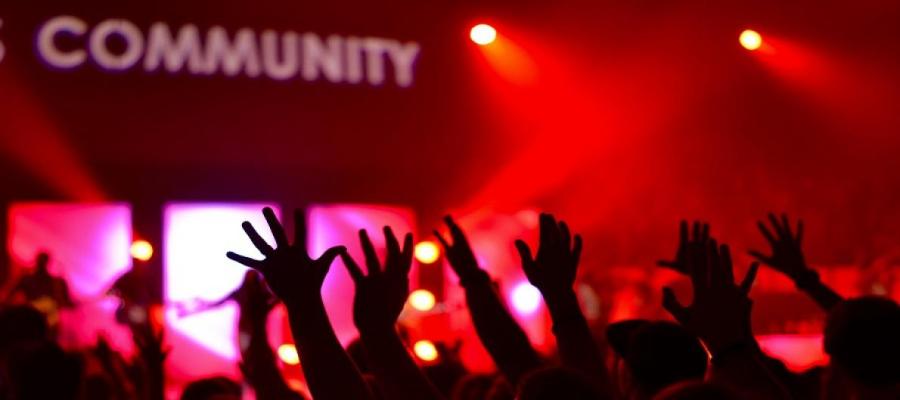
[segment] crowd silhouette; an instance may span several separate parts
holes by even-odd
[[[675,256],[657,264],[686,276],[693,291],[690,302],[664,287],[660,306],[672,316],[671,320],[625,320],[608,325],[602,335],[595,334],[584,315],[575,288],[582,249],[590,246],[563,221],[549,214],[540,214],[538,243],[514,242],[525,277],[540,293],[551,318],[556,356],[540,354],[506,306],[493,277],[481,267],[464,230],[448,215],[445,229],[434,231],[465,295],[465,300],[477,337],[497,367],[494,374],[468,373],[451,346],[441,346],[442,363],[422,367],[412,355],[397,322],[409,295],[414,243],[411,233],[398,237],[389,226],[382,230],[386,250],[380,259],[367,230],[358,232],[363,258],[354,259],[344,246],[331,247],[317,257],[308,252],[303,211],[296,211],[292,241],[271,208],[262,211],[275,243],[268,243],[248,221],[241,226],[263,259],[228,252],[226,257],[249,268],[241,288],[206,308],[234,300],[239,305],[240,370],[257,399],[302,399],[306,397],[285,382],[268,339],[266,320],[276,301],[284,304],[309,394],[316,399],[462,399],[626,399],[630,400],[721,399],[900,399],[900,306],[890,298],[870,296],[846,299],[824,284],[803,254],[804,223],[772,214],[758,228],[771,247],[768,252],[752,250],[748,253],[756,260],[742,277],[736,276],[731,247],[715,238],[708,223],[682,221]],[[39,255],[35,272],[16,284],[0,314],[0,399],[126,399],[163,400],[167,348],[159,326],[149,318],[126,319],[136,346],[135,356],[127,360],[101,338],[89,352],[66,352],[54,341],[52,310],[35,306],[51,302],[56,308],[72,305],[64,281],[47,273],[48,254]],[[759,348],[751,322],[752,288],[761,264],[783,274],[821,307],[825,323],[823,348],[830,357],[829,364],[797,374]],[[332,328],[322,295],[322,284],[339,257],[354,282],[353,319],[360,338],[345,350]],[[180,399],[239,399],[244,392],[240,383],[223,377],[211,377],[187,384]],[[148,308],[139,298],[128,305]]]

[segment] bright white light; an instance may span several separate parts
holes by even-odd
[[[279,346],[277,350],[278,355],[281,360],[286,364],[291,365],[298,365],[300,361],[299,356],[296,347],[292,344],[287,343]]]
[[[511,294],[511,298],[513,306],[520,314],[531,314],[539,309],[541,302],[541,295],[537,288],[536,288],[527,282],[521,282],[514,287]]]
[[[740,44],[746,49],[752,51],[759,49],[762,45],[762,39],[761,35],[757,32],[753,30],[748,29],[743,31],[740,35],[739,40]]]
[[[431,341],[427,340],[419,340],[414,345],[414,352],[418,358],[424,361],[428,362],[435,361],[439,356],[438,352],[435,345]]]
[[[487,24],[478,24],[471,28],[470,33],[470,39],[477,44],[482,45],[487,45],[495,41],[497,34],[496,30],[491,26]]]
[[[431,264],[438,260],[440,256],[440,248],[434,242],[430,241],[422,241],[415,245],[414,254],[416,259],[423,264]]]
[[[153,247],[148,241],[144,240],[137,240],[132,243],[130,249],[130,253],[132,257],[138,260],[143,261],[149,261],[152,257],[154,253]]]
[[[408,301],[411,306],[416,310],[425,312],[431,310],[435,306],[436,300],[434,295],[430,291],[423,289],[419,289],[412,292],[409,297]]]

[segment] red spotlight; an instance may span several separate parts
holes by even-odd
[[[739,41],[742,46],[746,49],[752,51],[759,49],[762,45],[762,39],[761,35],[757,32],[753,30],[747,29],[742,32],[739,37]]]
[[[491,26],[487,24],[478,24],[471,28],[470,33],[470,39],[475,43],[482,46],[487,45],[495,41],[497,34],[496,30]]]

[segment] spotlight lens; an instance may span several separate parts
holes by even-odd
[[[762,44],[762,40],[761,35],[757,32],[753,30],[745,30],[740,34],[739,39],[740,44],[746,49],[752,51],[756,50],[760,48]]]
[[[296,349],[295,345],[288,343],[279,346],[277,350],[278,355],[281,360],[286,364],[291,365],[295,365],[299,364],[299,356]]]
[[[522,282],[515,286],[511,294],[512,303],[515,309],[521,314],[528,315],[537,311],[541,303],[541,295],[537,288],[536,288],[527,282]]]
[[[414,345],[414,352],[418,358],[424,361],[429,362],[434,361],[439,357],[438,352],[435,346],[431,341],[427,340],[419,340]]]
[[[424,264],[429,264],[433,263],[439,259],[440,255],[440,249],[434,242],[428,241],[424,241],[419,243],[415,246],[414,253],[416,259],[420,262]]]
[[[142,261],[148,261],[152,258],[154,251],[152,245],[148,242],[144,240],[137,240],[132,243],[130,249],[130,253],[133,258]]]
[[[436,300],[434,295],[430,291],[423,289],[419,289],[412,292],[409,297],[408,301],[411,306],[416,310],[425,312],[431,310],[435,306]]]
[[[497,33],[495,29],[491,26],[486,24],[478,24],[471,28],[470,33],[470,37],[473,42],[480,45],[486,45],[492,43],[496,39]]]

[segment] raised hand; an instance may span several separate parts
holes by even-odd
[[[361,332],[387,329],[392,330],[404,306],[409,294],[409,282],[408,275],[412,265],[413,247],[413,239],[411,233],[405,235],[402,247],[390,227],[384,227],[387,252],[383,266],[379,260],[374,247],[366,231],[360,230],[359,235],[362,248],[365,255],[365,263],[368,274],[364,274],[361,268],[346,251],[339,253],[342,259],[356,285],[356,292],[353,309],[354,321],[357,327]]]
[[[727,245],[718,246],[714,239],[706,243],[692,243],[686,246],[684,256],[685,264],[690,272],[694,295],[692,304],[686,308],[679,302],[671,288],[665,287],[663,291],[663,305],[681,324],[704,340],[713,355],[732,346],[745,344],[753,340],[750,322],[750,312],[752,303],[748,296],[758,269],[758,263],[753,263],[739,287],[735,284],[730,250]]]
[[[471,247],[465,234],[452,218],[450,215],[444,217],[444,221],[448,228],[452,242],[448,242],[437,230],[433,232],[441,244],[452,269],[455,273],[463,285],[474,279],[476,279],[485,275],[484,271],[479,266],[476,257]]]
[[[540,290],[545,296],[558,294],[572,291],[582,247],[582,238],[576,234],[573,241],[569,228],[565,222],[556,220],[552,215],[543,212],[540,216],[540,241],[537,253],[533,258],[529,246],[523,240],[516,240],[515,245],[521,257],[523,270],[529,282]]]
[[[786,214],[782,214],[780,222],[775,214],[771,213],[767,216],[772,227],[771,231],[762,220],[758,222],[759,230],[771,246],[771,255],[766,255],[758,251],[753,250],[749,251],[750,255],[767,265],[795,280],[802,278],[810,269],[806,263],[801,247],[803,236],[803,220],[798,220],[795,235],[792,231],[789,220]]]
[[[681,220],[679,230],[679,242],[674,260],[661,260],[657,261],[657,265],[662,267],[671,269],[685,275],[690,275],[685,263],[685,256],[686,246],[695,243],[706,243],[709,239],[709,224],[693,220],[691,233],[689,235],[689,223],[685,220]]]
[[[261,237],[250,223],[245,221],[242,226],[249,239],[266,259],[258,260],[231,252],[227,252],[227,257],[246,266],[262,273],[271,290],[288,305],[310,299],[321,299],[321,287],[333,261],[346,248],[339,246],[329,248],[317,259],[311,258],[306,249],[305,225],[302,212],[298,209],[295,213],[295,243],[290,245],[283,227],[271,208],[265,207],[263,213],[277,245],[273,248]]]

